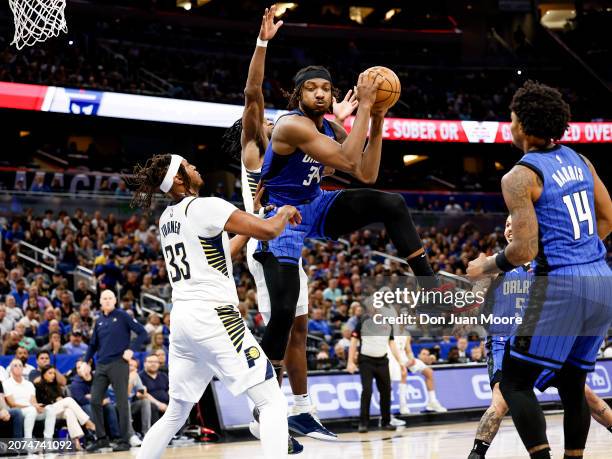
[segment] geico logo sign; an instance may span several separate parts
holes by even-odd
[[[588,385],[592,388],[594,392],[599,393],[608,393],[612,389],[609,376],[607,369],[602,365],[596,365],[594,372],[590,373],[587,377],[587,381]]]
[[[336,383],[322,382],[320,383],[314,382],[309,385],[309,391],[312,402],[317,408],[319,412],[324,412],[335,411],[339,409],[350,410],[359,410],[362,387],[360,381],[346,381]],[[425,383],[422,378],[412,377],[408,379],[408,391],[407,395],[409,406],[420,407],[426,405],[427,401],[426,395],[427,393]],[[283,385],[283,391],[289,403],[293,404],[293,398],[290,387]],[[373,406],[379,407],[378,393],[372,399]],[[396,389],[393,394],[393,399],[399,403],[399,393]]]
[[[422,377],[414,376],[409,376],[407,380],[407,388],[406,399],[410,408],[421,408],[426,406],[428,401],[427,398],[427,391],[424,379]],[[391,409],[399,409],[400,394],[399,391],[399,384],[393,384],[392,389],[392,402]]]
[[[481,400],[488,400],[492,398],[492,393],[489,380],[488,375],[484,374],[478,374],[473,376],[471,381],[473,390],[476,397]]]

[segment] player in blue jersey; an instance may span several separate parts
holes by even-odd
[[[612,273],[605,260],[606,252],[602,241],[612,229],[612,202],[605,186],[588,160],[566,146],[556,143],[564,134],[570,118],[570,110],[558,91],[545,85],[529,81],[515,93],[511,105],[513,143],[524,152],[524,156],[502,179],[502,192],[512,217],[513,239],[503,252],[488,258],[483,253],[468,266],[468,275],[476,280],[484,275],[510,271],[535,258],[537,278],[532,285],[523,321],[506,347],[500,388],[521,438],[532,458],[550,458],[550,448],[546,434],[546,421],[532,389],[544,367],[557,372],[557,384],[564,411],[565,458],[582,458],[591,419],[583,390],[587,372],[593,371],[598,348],[612,321]]]
[[[322,191],[320,185],[325,166],[349,173],[362,182],[373,183],[377,180],[382,144],[382,129],[386,110],[372,108],[382,77],[373,71],[361,73],[356,86],[356,94],[359,104],[350,135],[338,124],[324,118],[331,111],[334,89],[330,73],[324,67],[310,66],[297,72],[294,78],[295,87],[289,101],[289,113],[280,117],[275,126],[265,154],[261,173],[268,203],[279,206],[283,203],[295,203],[304,218],[300,226],[265,244],[259,244],[254,257],[263,267],[265,284],[271,305],[271,316],[262,340],[263,348],[272,355],[273,364],[280,370],[287,347],[289,332],[293,324],[299,293],[299,266],[304,240],[308,238],[321,238],[334,239],[372,223],[383,222],[400,257],[407,260],[423,288],[438,288],[437,280],[430,266],[402,195],[369,189],[355,189],[339,191]],[[371,121],[369,140],[366,146],[366,139]],[[266,216],[274,215],[274,210]]]
[[[274,22],[277,7],[273,5],[270,9],[266,9],[263,16],[256,46],[250,63],[244,92],[245,98],[245,107],[241,118],[223,134],[223,150],[232,156],[239,157],[241,162],[242,193],[245,210],[250,213],[254,212],[253,204],[258,183],[260,179],[264,155],[272,133],[273,123],[265,118],[263,86],[265,70],[265,62],[268,42],[273,39],[283,22]],[[308,294],[307,275],[300,266],[300,295],[284,361],[294,398],[289,420],[292,427],[299,426],[299,433],[318,439],[334,440],[338,437],[323,426],[315,415],[316,409],[312,404],[308,392],[306,346],[308,315]],[[258,241],[251,239],[247,245],[247,264],[256,284],[258,308],[266,324],[269,319],[270,313],[269,298],[266,291],[263,270],[260,263],[252,258]],[[354,110],[357,104],[353,94],[351,90],[341,102],[334,101],[333,110],[337,122],[342,123]],[[293,437],[289,437],[291,453],[301,452],[302,447]],[[259,437],[259,424],[254,421],[249,427],[254,436]]]
[[[487,351],[487,363],[492,395],[491,404],[481,418],[477,430],[473,447],[467,459],[485,459],[487,451],[498,431],[502,420],[508,411],[508,407],[499,388],[503,369],[503,360],[506,344],[514,332],[515,325],[507,325],[502,324],[491,326],[488,330],[488,335],[486,345]],[[485,279],[484,283],[479,283],[478,289],[488,288],[483,313],[492,314],[497,317],[522,317],[524,305],[529,301],[529,289],[534,278],[533,271],[529,265],[522,265],[513,270]],[[612,433],[612,411],[606,403],[585,384],[585,395],[592,417]],[[544,370],[536,382],[536,387],[542,392],[551,386],[556,386],[555,373],[550,370]],[[509,244],[512,240],[512,221],[510,215],[506,221],[504,235]]]

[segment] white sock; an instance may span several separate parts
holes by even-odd
[[[298,414],[304,413],[308,413],[311,408],[311,402],[309,394],[302,394],[300,395],[294,395],[294,411]]]
[[[402,408],[407,407],[407,399],[406,397],[408,389],[407,383],[401,383],[400,382],[399,387],[400,407]]]
[[[437,400],[436,394],[434,390],[430,390],[432,391],[428,391],[428,394],[430,402],[436,402]]]
[[[163,415],[148,431],[138,452],[137,459],[159,459],[162,455],[172,438],[185,423],[193,407],[194,403],[179,400],[171,397],[166,411]]]
[[[286,399],[279,386],[275,378],[267,380],[248,389],[247,394],[259,411],[260,439],[264,454],[267,459],[283,458],[287,456],[288,450],[288,438],[287,405]]]

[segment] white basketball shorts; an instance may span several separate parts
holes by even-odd
[[[237,395],[258,384],[274,376],[274,371],[265,354],[245,324],[237,307],[228,305],[216,307],[204,307],[196,301],[174,302],[170,318],[169,377],[169,393],[171,397],[194,403],[200,399],[206,387],[214,375],[223,382],[233,395]]]

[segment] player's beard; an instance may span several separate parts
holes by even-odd
[[[329,107],[325,108],[315,108],[307,107],[306,105],[302,104],[301,108],[304,113],[310,118],[318,118],[328,113],[329,109]]]

